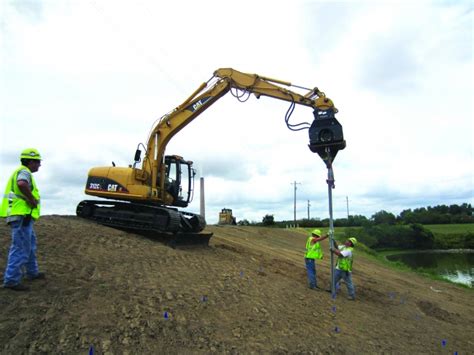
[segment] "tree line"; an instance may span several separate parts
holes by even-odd
[[[459,205],[442,205],[403,210],[398,216],[384,210],[375,213],[370,218],[360,215],[354,215],[347,218],[340,218],[333,221],[335,227],[346,227],[344,237],[355,237],[369,248],[376,249],[396,248],[401,249],[444,249],[461,248],[474,249],[474,236],[473,232],[454,233],[437,237],[429,230],[422,225],[427,224],[449,224],[474,223],[473,209],[471,204],[465,203]],[[273,215],[268,214],[263,217],[262,222],[255,222],[251,223],[245,220],[239,222],[238,224],[271,226],[283,228],[294,225],[294,221],[275,221]],[[297,226],[304,228],[316,227],[329,228],[329,219],[322,219],[314,218],[310,219],[297,220]]]
[[[333,221],[335,227],[362,227],[372,225],[395,225],[399,224],[403,225],[416,224],[455,224],[474,223],[473,208],[471,204],[467,203],[461,204],[431,206],[413,209],[408,209],[404,210],[397,216],[390,212],[383,210],[377,212],[369,218],[362,215],[349,215],[348,218],[338,218]],[[283,227],[294,224],[294,220],[279,221],[275,221],[273,215],[268,214],[263,217],[262,222],[250,222],[244,220],[239,224],[254,225],[261,225]],[[310,218],[312,219],[303,219],[297,220],[297,224],[301,227],[329,227],[329,219]]]

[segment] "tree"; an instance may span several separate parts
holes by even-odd
[[[411,224],[410,227],[413,230],[414,234],[414,247],[417,249],[429,249],[433,248],[433,247],[435,240],[433,233],[419,224]]]
[[[396,220],[396,219],[395,215],[384,210],[382,210],[372,215],[371,219],[374,223],[375,224],[387,224],[391,225],[395,224]]]
[[[461,205],[440,205],[432,207],[431,206],[413,209],[413,211],[409,209],[402,211],[397,219],[400,222],[404,224],[411,224],[415,223],[422,224],[438,224],[461,223],[474,223],[474,218],[472,214],[473,210],[471,204],[464,203]]]
[[[348,226],[364,226],[370,223],[366,216],[360,215],[350,215],[348,221]]]
[[[262,220],[262,224],[267,226],[269,225],[273,225],[275,224],[274,217],[275,216],[271,215],[268,214],[264,216]]]
[[[408,209],[402,211],[399,216],[399,220],[403,223],[408,224],[417,222],[416,221],[416,216],[414,212],[410,209]]]

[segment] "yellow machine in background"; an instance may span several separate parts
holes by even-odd
[[[233,218],[232,209],[223,208],[219,214],[219,220],[218,224],[221,225],[236,225],[236,219],[234,216]]]
[[[290,102],[290,108],[287,113],[286,124],[292,129],[288,121],[295,104],[303,105],[313,109],[315,121],[318,114],[329,112],[333,115],[337,111],[332,101],[316,88],[312,89],[295,86],[308,92],[301,94],[289,90],[293,85],[287,82],[254,74],[246,74],[230,68],[217,69],[209,81],[202,83],[195,92],[179,106],[163,116],[151,131],[146,146],[139,144],[135,154],[134,163],[128,167],[117,167],[113,166],[92,168],[89,172],[85,190],[86,194],[107,200],[87,200],[79,202],[76,212],[78,216],[110,226],[146,231],[155,231],[176,234],[197,234],[205,228],[206,222],[200,215],[178,210],[178,207],[187,207],[193,196],[195,170],[192,167],[192,162],[178,155],[165,155],[166,146],[172,137],[229,91],[241,101],[252,93],[258,98],[265,96]],[[144,148],[145,154],[142,160],[140,147]]]

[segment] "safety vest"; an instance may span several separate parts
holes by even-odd
[[[31,171],[26,167],[22,165],[14,171],[7,184],[0,209],[0,217],[6,217],[18,215],[31,215],[34,220],[38,219],[40,215],[40,195]],[[31,191],[32,195],[38,202],[37,207],[33,208],[29,205],[25,197],[20,190],[17,183],[17,179],[18,173],[22,170],[27,170],[31,175]]]
[[[323,253],[319,242],[314,243],[310,243],[313,238],[311,235],[307,240],[306,247],[306,251],[305,258],[312,259],[322,259],[323,257]]]
[[[348,250],[352,253],[349,257],[345,257],[339,256],[337,261],[336,268],[340,270],[345,271],[351,272],[352,271],[353,257],[353,252],[352,254],[353,249],[352,247],[342,246],[340,249],[341,251]]]

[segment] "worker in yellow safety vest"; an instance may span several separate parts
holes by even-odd
[[[337,286],[339,282],[342,278],[346,284],[348,292],[348,300],[355,300],[355,288],[353,284],[352,277],[353,251],[354,248],[357,243],[357,239],[353,237],[348,238],[342,246],[338,246],[336,242],[334,242],[335,249],[331,249],[331,251],[338,256],[335,273],[335,283]]]
[[[305,264],[306,267],[309,286],[310,289],[318,290],[316,268],[316,259],[323,259],[323,253],[319,242],[329,237],[328,235],[322,236],[320,229],[315,229],[311,231],[311,234],[308,238],[306,243]]]
[[[41,156],[37,150],[33,148],[29,148],[22,151],[20,157],[21,165],[13,173],[8,181],[0,208],[0,217],[4,217],[11,228],[12,241],[9,252],[3,283],[4,288],[16,291],[26,291],[30,288],[22,283],[23,276],[30,280],[45,279],[45,274],[39,271],[36,255],[36,236],[33,225],[40,215],[40,195],[33,174],[38,171],[41,164]]]

